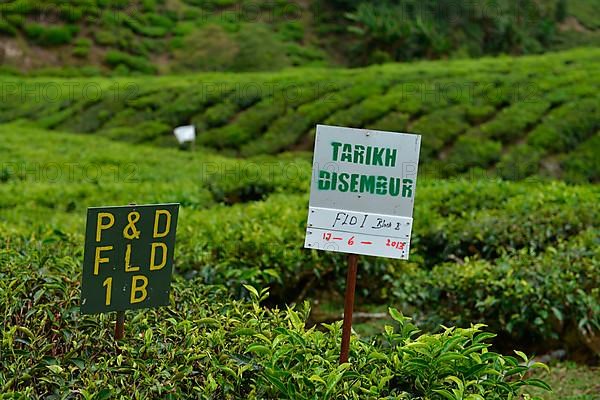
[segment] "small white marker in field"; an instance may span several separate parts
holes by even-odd
[[[188,125],[186,126],[181,126],[174,129],[174,134],[181,145],[187,142],[194,142],[196,137],[196,133],[194,125]]]

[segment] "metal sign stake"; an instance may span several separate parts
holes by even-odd
[[[340,364],[348,362],[350,338],[352,327],[352,318],[354,302],[357,273],[358,255],[356,254],[348,254],[348,268],[345,297],[344,314],[340,360]]]

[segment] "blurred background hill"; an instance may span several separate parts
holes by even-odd
[[[572,0],[426,1],[300,0],[294,2],[278,0],[152,0],[134,1],[112,0],[39,1],[27,0],[1,0],[0,5],[0,65],[4,73],[69,75],[178,73],[186,71],[264,71],[296,66],[363,66],[376,63],[422,59],[460,58],[502,54],[519,55],[600,44],[600,0]]]

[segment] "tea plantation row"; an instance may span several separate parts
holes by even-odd
[[[0,146],[0,156],[12,162],[3,164],[0,187],[0,231],[3,237],[18,236],[40,240],[69,242],[81,249],[85,207],[107,204],[146,203],[181,201],[183,208],[180,214],[175,269],[179,274],[205,284],[224,285],[235,298],[249,295],[243,284],[271,288],[270,305],[288,304],[324,293],[342,291],[346,265],[342,255],[302,250],[310,176],[310,162],[288,155],[238,160],[199,151],[193,154],[172,149],[164,149],[119,143],[96,137],[92,148],[89,136],[46,131],[23,124],[0,125],[4,140]],[[532,347],[541,352],[554,348],[560,340],[573,352],[591,347],[600,327],[598,257],[598,188],[594,186],[575,186],[539,180],[517,183],[488,180],[439,181],[422,178],[418,185],[410,263],[364,257],[359,272],[359,301],[394,305],[417,317],[422,328],[435,329],[440,324],[467,326],[478,321],[486,324],[507,343],[536,344]],[[80,265],[80,255],[73,254],[72,265]]]
[[[600,51],[596,49],[579,49],[565,52],[516,59],[504,58],[473,61],[425,62],[408,65],[388,65],[352,70],[329,70],[309,69],[270,74],[209,74],[124,80],[90,79],[76,80],[3,78],[3,101],[0,105],[0,121],[33,120],[43,128],[94,134],[136,143],[153,143],[160,146],[177,146],[171,130],[176,126],[190,123],[196,126],[200,145],[243,157],[312,149],[315,124],[320,123],[396,131],[411,131],[423,134],[421,159],[426,176],[433,177],[491,174],[515,181],[536,175],[557,177],[572,182],[597,182],[600,178],[600,165],[594,154],[599,149],[600,115]]]
[[[113,341],[109,316],[80,316],[79,311],[79,283],[81,246],[68,238],[49,233],[41,235],[1,237],[0,242],[0,311],[7,316],[1,331],[0,388],[4,398],[43,398],[52,399],[76,397],[87,399],[128,398],[159,398],[173,399],[187,397],[208,399],[259,398],[327,399],[402,398],[502,399],[515,398],[527,386],[548,388],[544,382],[528,377],[529,371],[544,365],[530,362],[521,351],[514,356],[503,356],[490,350],[489,340],[495,335],[483,332],[479,325],[464,329],[447,328],[438,334],[419,334],[415,326],[394,309],[389,309],[395,324],[371,339],[354,337],[351,343],[351,364],[338,365],[341,323],[322,326],[322,330],[305,328],[309,305],[287,309],[267,308],[260,304],[269,294],[247,286],[251,300],[232,300],[223,288],[205,285],[201,279],[186,280],[175,276],[170,307],[127,314],[126,339],[117,344]]]

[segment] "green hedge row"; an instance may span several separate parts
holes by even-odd
[[[350,348],[350,363],[338,365],[342,323],[321,326],[323,330],[307,329],[308,306],[283,310],[263,307],[260,303],[269,293],[246,285],[251,301],[232,301],[223,290],[175,277],[169,307],[127,313],[125,339],[115,344],[109,315],[83,316],[79,314],[79,261],[81,253],[68,237],[50,234],[40,237],[0,238],[0,310],[8,319],[1,329],[0,387],[4,396],[38,398],[81,396],[85,398],[125,398],[158,397],[170,399],[185,397],[230,398],[311,398],[318,392],[320,398],[351,399],[393,397],[412,399],[427,397],[432,399],[453,398],[503,399],[518,396],[529,386],[550,389],[545,382],[527,376],[531,369],[546,366],[531,362],[524,353],[517,351],[517,357],[490,352],[489,340],[495,335],[483,332],[481,324],[465,329],[447,328],[439,334],[418,334],[418,329],[396,310],[389,309],[395,323],[369,341],[353,336]]]
[[[341,109],[351,108],[369,96],[381,92],[390,82],[386,78],[374,85],[365,85],[359,82],[352,85],[348,81],[334,82],[323,81],[321,89],[317,85],[312,89],[321,92],[319,98],[301,105],[296,110],[288,112],[272,124],[264,134],[241,147],[241,155],[248,156],[267,153],[276,153],[295,145],[307,135],[311,135],[314,126],[330,116],[328,122],[335,124],[335,118],[342,118],[340,114],[336,114],[336,110]]]
[[[596,229],[591,228],[564,238],[542,250],[523,249],[514,254],[503,256],[491,261],[474,258],[467,258],[457,263],[442,263],[429,271],[413,268],[405,268],[401,279],[394,281],[394,295],[402,305],[416,314],[418,319],[428,323],[430,327],[445,324],[465,326],[478,321],[487,324],[492,331],[501,333],[505,340],[512,341],[516,340],[542,352],[548,348],[561,347],[573,351],[581,351],[587,343],[592,343],[600,333],[600,277],[597,272],[600,265],[600,250]]]
[[[541,124],[536,127],[527,138],[527,143],[547,153],[559,153],[572,150],[580,143],[595,133],[600,127],[600,98],[596,96],[582,98],[568,103],[554,110],[545,117]]]
[[[430,268],[442,262],[476,256],[488,260],[523,249],[538,252],[585,229],[598,221],[597,190],[581,188],[570,188],[564,185],[505,186],[506,193],[487,201],[468,189],[469,182],[440,186],[421,186],[417,195],[414,232],[412,240],[411,259],[422,267]],[[182,254],[185,260],[178,267],[185,271],[196,270],[211,283],[242,280],[257,285],[278,284],[286,293],[298,292],[313,279],[328,274],[339,277],[343,286],[343,270],[345,263],[343,257],[325,253],[302,250],[306,216],[307,197],[303,196],[278,195],[269,197],[265,202],[229,207],[212,208],[192,216],[194,231],[189,237],[191,252]],[[390,273],[391,262],[374,259],[369,261],[369,267],[361,272],[364,285],[361,290],[377,298],[386,295],[378,289],[377,281]],[[449,205],[442,200],[438,203],[427,199],[438,190],[455,193],[453,200],[461,212],[449,213]],[[478,184],[478,190],[494,192],[494,183]],[[468,208],[469,203],[478,203],[476,208]],[[275,296],[281,294],[274,289]]]
[[[598,149],[600,149],[600,130],[595,135],[583,142],[573,151],[562,156],[562,166],[564,173],[563,178],[570,182],[584,183],[589,182],[596,183],[600,182],[600,159],[598,156]]]
[[[341,292],[345,283],[346,260],[343,255],[303,249],[311,160],[290,155],[239,160],[223,158],[202,150],[192,153],[141,146],[131,153],[131,145],[94,138],[102,153],[87,145],[89,137],[48,132],[15,124],[1,127],[4,133],[0,155],[11,162],[0,169],[0,215],[5,230],[40,235],[54,231],[61,236],[73,235],[73,240],[81,245],[86,207],[109,204],[182,202],[175,269],[181,275],[199,278],[203,283],[224,285],[236,296],[246,295],[240,284],[271,288],[273,304],[288,303],[322,292]],[[432,297],[426,283],[444,264],[460,269],[463,264],[494,265],[504,259],[514,260],[522,254],[541,254],[599,224],[598,189],[594,186],[570,186],[562,183],[534,182],[511,183],[494,180],[483,181],[433,181],[422,179],[416,194],[415,221],[409,266],[423,276],[422,287],[415,286],[414,296]],[[395,282],[405,282],[407,263],[363,256],[359,273],[358,297],[380,304],[395,298]],[[547,299],[552,306],[562,310],[557,297],[549,297],[542,287],[532,293]],[[519,314],[521,304],[507,302],[505,314]],[[594,296],[584,281],[578,286],[586,296]],[[467,286],[455,296],[471,296],[472,287]],[[547,337],[549,327],[545,327],[531,334]],[[539,265],[546,265],[549,258],[539,258]],[[592,249],[593,243],[585,240],[585,248]],[[493,319],[482,319],[492,325]],[[27,146],[36,140],[37,146]]]
[[[389,65],[347,71],[311,69],[270,74],[210,74],[197,77],[165,77],[153,79],[92,80],[78,83],[102,88],[97,97],[76,88],[74,96],[67,90],[61,90],[62,97],[49,100],[41,96],[25,101],[19,87],[39,85],[35,95],[49,85],[59,86],[74,83],[61,80],[32,82],[17,80],[7,89],[4,104],[0,105],[0,121],[11,121],[22,118],[36,120],[40,126],[79,132],[102,133],[112,138],[176,147],[171,131],[175,126],[192,123],[196,125],[200,144],[247,157],[290,150],[308,150],[312,148],[315,124],[324,122],[372,129],[401,130],[419,133],[424,136],[422,152],[423,168],[436,167],[441,177],[473,173],[485,169],[507,179],[520,179],[536,174],[571,179],[562,166],[561,156],[573,150],[598,131],[597,91],[600,77],[594,70],[594,50],[585,50],[523,58],[512,61],[508,59]],[[148,70],[143,57],[112,51],[106,56],[114,66],[121,64],[131,69]],[[543,73],[550,68],[552,74]]]

